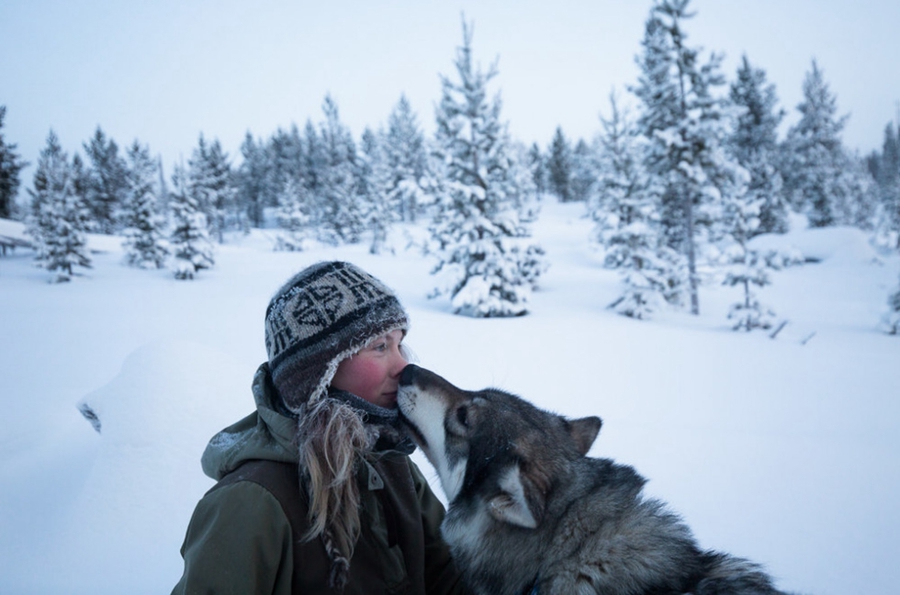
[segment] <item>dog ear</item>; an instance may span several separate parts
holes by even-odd
[[[602,421],[599,417],[593,416],[568,421],[569,432],[575,443],[577,451],[583,456],[587,454],[596,438],[602,426]]]
[[[489,500],[489,513],[498,521],[532,529],[537,527],[543,516],[544,496],[534,488],[530,488],[523,482],[519,465],[511,465],[500,480],[499,485],[502,492]]]

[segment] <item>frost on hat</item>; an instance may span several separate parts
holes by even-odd
[[[268,305],[265,320],[265,340],[272,380],[286,406],[296,413],[306,401],[315,401],[325,394],[340,361],[358,351],[375,338],[396,329],[408,330],[408,315],[393,292],[381,282],[356,266],[345,262],[327,262],[313,265],[297,274],[280,288]]]

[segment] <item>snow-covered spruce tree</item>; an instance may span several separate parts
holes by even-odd
[[[463,23],[463,45],[457,51],[455,63],[459,81],[442,76],[442,98],[436,110],[436,162],[442,163],[444,168],[438,181],[435,218],[430,228],[435,254],[439,260],[432,273],[443,275],[446,283],[436,289],[433,295],[450,294],[454,313],[477,317],[498,317],[527,314],[530,295],[545,267],[543,250],[529,239],[530,231],[522,221],[522,211],[533,201],[534,187],[527,169],[517,163],[505,126],[500,121],[500,98],[487,99],[487,84],[497,74],[496,63],[486,73],[473,65],[470,27]]]
[[[157,211],[161,216],[164,222],[164,228],[168,230],[169,224],[169,214],[170,216],[169,199],[170,194],[165,177],[165,172],[161,156],[158,156],[156,161],[157,181]]]
[[[601,118],[603,132],[599,139],[598,176],[588,201],[588,213],[595,225],[592,238],[605,249],[604,266],[621,270],[624,291],[608,306],[620,314],[639,319],[647,319],[669,300],[677,298],[679,291],[678,285],[683,275],[683,259],[660,241],[659,220],[656,197],[642,163],[642,148],[633,124],[619,108],[615,96],[611,94],[611,114],[609,118]]]
[[[648,149],[645,154],[645,165],[660,192],[661,220],[665,244],[687,257],[690,313],[699,314],[699,286],[698,263],[700,248],[718,232],[713,225],[725,195],[744,191],[739,179],[743,170],[725,150],[734,109],[725,98],[714,93],[725,82],[720,70],[721,57],[713,54],[705,65],[699,62],[699,50],[685,46],[686,35],[681,22],[692,16],[688,11],[689,0],[660,0],[654,4],[646,24],[642,55],[638,60],[641,73],[638,83],[632,90],[642,102],[638,121],[639,131],[648,139]]]
[[[108,139],[99,125],[89,143],[84,143],[83,147],[90,161],[88,172],[85,200],[92,215],[91,230],[108,234],[118,232],[123,226],[120,217],[120,211],[126,199],[127,187],[127,164],[125,158],[119,155],[119,148],[113,139]]]
[[[176,166],[172,177],[173,189],[170,199],[173,226],[170,238],[170,242],[174,261],[172,266],[175,278],[183,280],[194,278],[195,274],[201,270],[211,268],[214,264],[214,251],[209,236],[207,219],[197,200],[188,187],[188,175],[183,166]]]
[[[737,71],[736,80],[731,84],[730,97],[735,106],[744,110],[738,117],[734,132],[729,141],[729,147],[739,163],[748,171],[750,177],[747,192],[747,202],[760,202],[759,227],[752,233],[785,233],[788,229],[788,210],[783,190],[782,179],[777,167],[779,156],[777,137],[777,129],[784,115],[784,111],[777,108],[777,98],[774,85],[767,84],[765,71],[752,66],[745,54]]]
[[[278,206],[281,202],[279,197],[286,187],[290,179],[294,183],[302,183],[307,194],[312,193],[312,186],[311,182],[313,173],[307,170],[305,139],[301,135],[297,126],[293,124],[288,132],[280,128],[272,135],[259,159],[263,162],[255,169],[264,171],[263,178],[254,182],[261,186],[260,191],[264,194],[260,204],[267,206]]]
[[[389,116],[387,130],[384,134],[381,143],[387,168],[392,172],[388,192],[388,204],[398,220],[403,221],[415,222],[427,207],[427,198],[423,189],[429,175],[428,158],[424,135],[420,128],[415,114],[405,96],[401,96],[400,100]]]
[[[295,176],[288,176],[285,180],[282,190],[278,193],[278,202],[277,221],[280,231],[277,237],[275,249],[283,251],[303,251],[306,240],[314,234],[311,227],[312,218],[310,214],[311,205],[309,192],[302,181]]]
[[[307,120],[302,134],[294,124],[288,132],[280,129],[271,137],[266,147],[267,175],[266,187],[272,198],[266,200],[273,206],[279,206],[280,221],[291,221],[294,216],[285,212],[291,210],[292,196],[302,197],[301,213],[294,213],[304,220],[305,230],[299,233],[298,240],[312,239],[318,237],[332,243],[337,241],[333,232],[326,224],[326,212],[323,201],[327,170],[327,157],[324,145],[312,120]],[[297,236],[296,221],[287,227]]]
[[[891,186],[900,183],[900,124],[895,125],[889,122],[885,127],[882,149],[874,175],[879,185]]]
[[[606,266],[617,269],[622,260],[614,255],[610,234],[615,233],[621,224],[627,225],[632,220],[632,212],[637,210],[640,205],[649,201],[648,180],[641,161],[642,155],[633,122],[629,120],[627,112],[621,110],[614,92],[610,96],[610,118],[601,117],[602,132],[598,138],[599,143],[597,180],[586,204],[588,215],[595,225],[591,238],[606,250]]]
[[[143,268],[164,268],[168,253],[165,241],[165,219],[158,210],[159,201],[155,184],[158,175],[156,162],[150,157],[149,149],[136,140],[127,151],[129,168],[127,174],[128,187],[122,214],[122,220],[126,227],[124,231],[125,239],[124,244],[126,262],[130,265]]]
[[[873,231],[878,223],[880,204],[879,188],[875,179],[868,170],[864,159],[854,151],[845,151],[844,162],[838,181],[838,190],[834,202],[834,212],[838,223],[853,226],[866,231]]]
[[[540,197],[537,191],[537,185],[534,180],[534,172],[530,165],[529,151],[525,144],[519,142],[511,141],[509,147],[511,157],[509,177],[518,181],[517,185],[524,190],[514,195],[512,203],[519,217],[520,223],[530,230],[530,226],[539,219],[540,211]]]
[[[554,193],[562,203],[572,200],[571,186],[572,168],[572,149],[560,126],[558,126],[551,141],[548,151],[548,155],[546,164],[547,170],[547,183],[549,192]]]
[[[244,213],[250,225],[257,228],[262,227],[264,222],[263,217],[265,207],[275,204],[271,185],[272,165],[268,158],[265,146],[261,140],[257,142],[248,131],[240,148],[243,159],[240,165],[235,171],[235,198],[238,209]]]
[[[607,306],[619,314],[638,319],[647,319],[664,307],[666,303],[677,303],[681,296],[681,284],[686,275],[684,258],[672,249],[658,243],[659,236],[655,228],[654,209],[645,209],[642,215],[647,218],[642,221],[635,221],[619,231],[617,239],[620,245],[628,245],[627,258],[621,267],[623,285],[621,295]]]
[[[838,223],[835,207],[836,198],[842,193],[841,176],[846,160],[841,134],[848,116],[837,117],[836,97],[830,91],[822,73],[814,59],[803,84],[803,100],[797,107],[802,117],[788,132],[785,144],[782,175],[785,181],[785,188],[794,208],[807,214],[811,227],[825,227]]]
[[[80,154],[75,153],[72,159],[70,171],[71,175],[73,190],[80,199],[87,209],[89,219],[85,225],[85,229],[89,231],[96,228],[94,222],[90,219],[93,215],[88,202],[88,197],[90,192],[91,178],[91,171],[86,166]]]
[[[319,137],[316,127],[311,120],[307,120],[304,130],[302,141],[301,164],[302,178],[314,201],[319,202],[325,182],[326,172],[328,165],[328,157],[323,139]],[[323,209],[321,204],[316,204],[314,220],[317,224],[322,218]]]
[[[70,281],[76,267],[90,268],[91,262],[87,246],[86,227],[89,220],[89,213],[82,199],[74,191],[71,167],[55,133],[51,130],[47,139],[47,145],[41,152],[33,182],[33,189],[29,189],[32,199],[31,212],[27,224],[27,232],[34,237],[37,248],[36,261],[47,270],[57,272],[56,282]]]
[[[401,207],[403,201],[391,202],[392,190],[396,188],[395,183],[394,172],[389,166],[383,140],[387,136],[383,133],[377,134],[367,127],[361,138],[362,153],[360,157],[361,187],[362,200],[361,201],[363,225],[372,237],[369,249],[370,254],[379,254],[384,251],[388,232],[393,219],[392,206]]]
[[[889,123],[886,127],[882,153],[877,163],[876,176],[881,199],[880,212],[880,232],[889,237],[894,234],[895,246],[900,250],[900,123],[895,131],[894,126]],[[882,324],[887,333],[900,336],[900,282],[896,290],[888,296],[888,310],[883,317]]]
[[[597,161],[595,150],[583,139],[579,139],[572,153],[572,171],[570,183],[571,197],[572,200],[581,202],[586,201],[591,193],[593,187],[597,176]]]
[[[734,254],[730,254],[731,262],[727,269],[723,285],[743,287],[743,300],[732,304],[727,317],[733,321],[733,330],[741,330],[750,331],[755,329],[768,330],[775,324],[775,312],[759,301],[751,286],[764,287],[771,283],[766,261],[759,252],[745,249],[736,245]]]
[[[224,232],[230,228],[243,228],[243,222],[236,208],[235,196],[236,192],[233,181],[231,168],[227,153],[224,152],[217,138],[209,145],[201,132],[198,143],[188,162],[188,177],[187,188],[199,207],[206,216],[210,231],[216,238],[219,244],[224,243]]]
[[[323,241],[334,244],[342,242],[355,243],[360,241],[364,227],[361,215],[359,176],[359,167],[355,143],[349,129],[340,121],[337,104],[329,94],[324,100],[323,108],[326,118],[320,127],[321,141],[325,160],[321,183],[317,191],[319,202],[321,206],[321,218],[319,222],[320,237]]]
[[[893,244],[900,250],[900,125],[896,128],[890,122],[885,129],[882,153],[873,157],[874,163],[873,173],[877,182],[880,200],[878,228],[880,234],[889,238],[893,235]]]
[[[547,186],[547,180],[548,174],[547,161],[537,143],[533,143],[528,151],[528,166],[532,173],[532,179],[534,184],[539,198],[548,191]]]
[[[7,107],[0,105],[0,218],[12,218],[16,210],[15,200],[20,184],[20,172],[28,163],[21,160],[16,151],[17,144],[6,143],[2,130]]]
[[[767,269],[777,266],[773,260],[755,250],[749,249],[748,242],[757,232],[760,226],[760,213],[764,198],[749,193],[742,196],[731,196],[726,202],[724,212],[724,223],[734,243],[725,251],[726,267],[724,285],[741,287],[743,291],[741,300],[731,306],[728,317],[734,323],[733,330],[771,329],[775,321],[775,313],[767,306],[760,303],[751,286],[762,288],[772,283]]]

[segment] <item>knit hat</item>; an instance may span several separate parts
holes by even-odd
[[[265,319],[265,341],[272,380],[286,407],[296,414],[304,403],[317,401],[325,394],[340,362],[364,347],[375,338],[397,329],[407,332],[409,326],[407,314],[393,292],[381,282],[353,264],[338,261],[315,264],[298,273],[279,289],[269,303]]]

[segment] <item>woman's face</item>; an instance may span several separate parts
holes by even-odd
[[[349,392],[373,404],[387,408],[396,408],[399,375],[407,363],[400,347],[404,336],[402,330],[394,330],[375,339],[354,355],[340,362],[331,384],[334,388]]]

